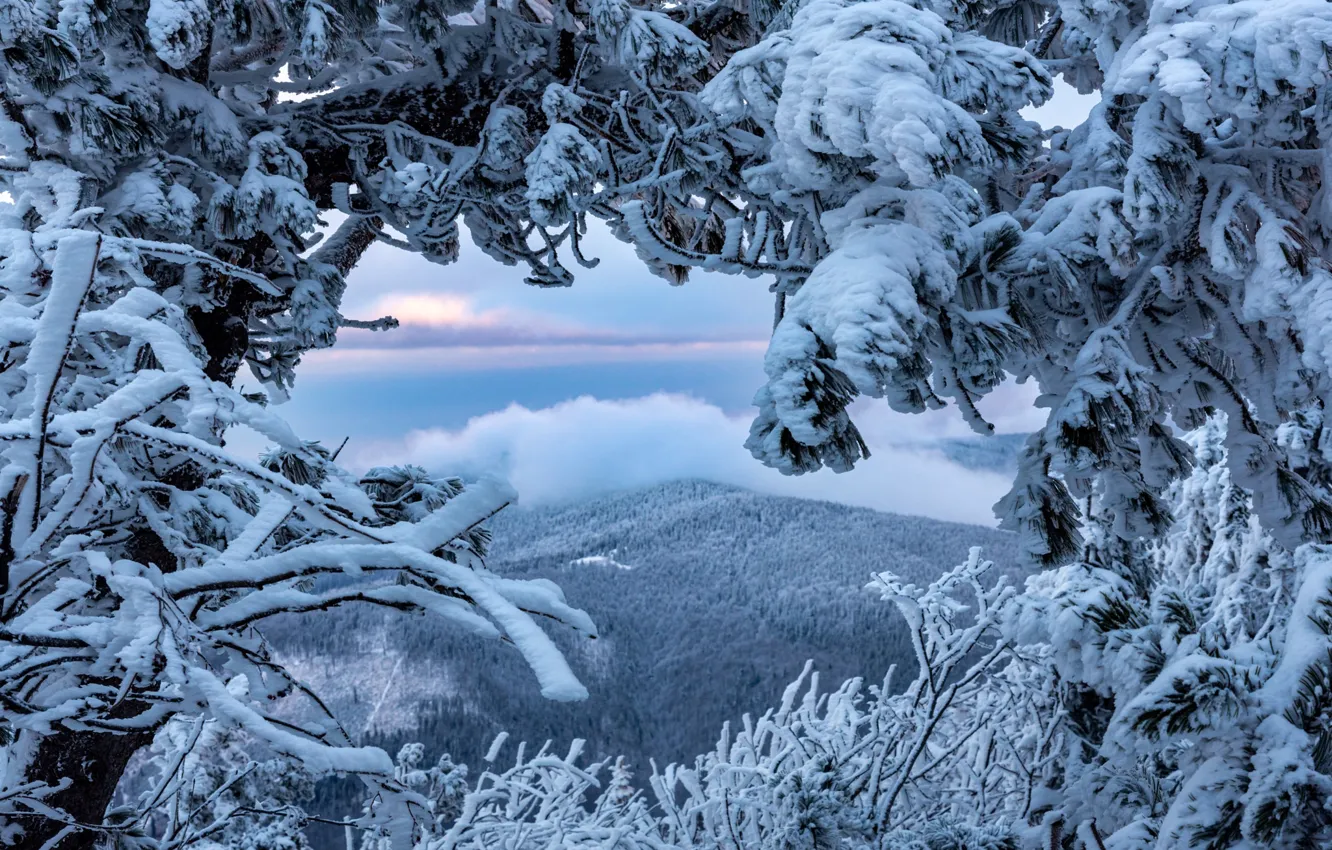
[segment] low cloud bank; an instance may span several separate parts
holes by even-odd
[[[414,431],[397,440],[378,442],[350,452],[350,466],[361,468],[387,463],[415,463],[433,471],[471,477],[491,471],[502,472],[518,488],[524,505],[556,504],[688,478],[704,479],[771,494],[820,499],[892,512],[993,526],[992,506],[1012,484],[1007,475],[964,468],[921,444],[957,432],[954,424],[930,417],[906,417],[892,414],[881,403],[863,408],[857,417],[875,454],[851,472],[839,475],[828,471],[792,478],[762,466],[743,447],[750,423],[749,415],[731,416],[716,406],[688,396],[657,394],[635,399],[614,401],[583,397],[535,411],[518,405],[474,418],[459,430],[432,429]]]

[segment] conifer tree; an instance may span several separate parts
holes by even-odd
[[[116,826],[108,843],[114,849],[147,848],[154,850],[311,850],[304,833],[307,817],[301,806],[313,797],[315,778],[299,762],[279,756],[264,757],[255,739],[242,730],[205,717],[176,717],[161,726],[139,767],[128,774],[121,790],[135,795],[121,806],[113,807],[107,819]],[[232,691],[243,692],[247,683],[239,677],[227,685]]]
[[[706,850],[721,847],[760,850],[834,850],[866,846],[888,850],[1016,850],[1026,821],[1051,807],[1041,793],[1057,780],[1063,741],[1057,695],[1039,646],[1020,653],[999,632],[1015,598],[1014,587],[987,579],[992,566],[974,549],[967,560],[922,589],[885,572],[870,586],[896,607],[913,631],[918,668],[900,691],[893,686],[894,670],[877,686],[855,678],[823,693],[810,664],[771,710],[724,726],[714,749],[685,764],[654,765],[642,791],[632,789],[623,759],[579,764],[584,742],[574,740],[564,756],[550,743],[506,749],[507,735],[496,739],[456,822],[422,830],[418,847],[440,850],[497,850],[522,845],[596,849],[610,844],[630,850]]]
[[[1328,706],[1332,604],[1311,588],[1332,586],[1332,564],[1323,546],[1287,551],[1258,523],[1249,493],[1230,480],[1222,414],[1185,438],[1199,460],[1192,472],[1161,495],[1175,520],[1164,540],[1125,545],[1093,503],[1081,560],[1031,577],[1023,591],[984,582],[989,565],[977,553],[924,589],[883,574],[872,584],[906,619],[917,655],[916,673],[899,691],[890,675],[880,688],[853,679],[823,694],[809,667],[773,710],[724,727],[716,748],[690,763],[654,766],[644,794],[624,794],[622,761],[578,765],[579,744],[559,758],[548,744],[530,758],[520,746],[512,768],[485,769],[453,827],[436,831],[425,846],[482,849],[558,835],[567,846],[591,848],[613,835],[624,847],[684,850],[737,846],[762,850],[875,847],[884,850],[1057,848],[1061,850],[1303,850],[1332,841],[1327,802],[1332,786],[1332,730]]]
[[[268,699],[297,689],[254,630],[269,615],[358,602],[449,616],[474,632],[513,640],[553,698],[584,693],[531,613],[593,629],[551,586],[509,581],[484,571],[482,521],[514,497],[495,481],[468,486],[399,468],[355,480],[324,450],[301,441],[264,405],[290,392],[301,353],[331,344],[347,323],[389,329],[392,319],[342,317],[344,278],[370,244],[386,240],[445,264],[456,257],[461,224],[490,257],[527,267],[534,285],[568,285],[589,215],[636,245],[651,270],[678,284],[693,267],[771,278],[778,309],[749,450],[785,473],[849,469],[870,450],[848,412],[862,394],[910,412],[952,403],[983,433],[980,399],[1009,378],[1035,381],[1050,418],[1028,441],[1014,488],[997,511],[1049,573],[1029,592],[1064,680],[1081,689],[1083,749],[1069,775],[1098,787],[1107,743],[1154,735],[1180,799],[1209,798],[1217,811],[1101,815],[1169,841],[1319,841],[1326,774],[1323,722],[1332,598],[1324,545],[1332,535],[1332,497],[1322,421],[1332,383],[1326,85],[1332,7],[1320,0],[1134,0],[686,2],[650,6],[626,2],[277,0],[10,0],[0,13],[0,317],[0,695],[10,743],[0,800],[6,833],[83,848],[110,830],[105,809],[124,766],[176,714],[234,723],[312,768],[356,772],[396,804],[379,807],[395,837],[408,835],[415,798],[382,752],[353,749],[334,723],[291,730],[267,713]],[[1172,524],[1166,488],[1189,475],[1195,452],[1172,429],[1200,427],[1216,414],[1228,482],[1207,484],[1180,517],[1199,534],[1148,558]],[[1018,114],[1048,98],[1055,75],[1101,100],[1078,128],[1047,133]],[[238,424],[263,433],[279,448],[258,464],[229,455],[224,434]],[[318,574],[371,572],[397,583],[323,591],[306,584]],[[1100,828],[1070,809],[1068,841]],[[233,384],[246,368],[264,392],[244,395]],[[238,673],[251,682],[242,698],[224,685]],[[320,215],[342,219],[321,242]]]
[[[1049,418],[1026,443],[1014,488],[996,507],[1001,524],[1022,533],[1030,560],[1053,569],[1027,593],[1066,685],[1075,749],[1061,841],[1099,847],[1098,831],[1126,821],[1161,846],[1318,844],[1326,827],[1314,801],[1326,799],[1320,683],[1331,674],[1326,610],[1332,603],[1323,547],[1332,541],[1332,505],[1323,417],[1332,387],[1327,350],[1330,214],[1324,183],[1328,142],[1326,54],[1332,46],[1332,7],[1317,1],[971,3],[811,0],[783,27],[734,57],[701,93],[744,151],[744,211],[673,238],[626,203],[624,215],[639,245],[665,260],[730,271],[770,271],[779,305],[749,449],[785,473],[848,469],[870,450],[848,413],[857,396],[881,397],[903,412],[952,403],[984,434],[979,399],[1009,377],[1036,383]],[[1136,763],[1162,820],[1097,811],[1112,796],[1106,747],[1156,748],[1159,764]],[[1056,75],[1100,101],[1072,130],[1042,130],[1014,113],[1043,99]],[[1206,481],[1190,477],[1195,451],[1176,430],[1204,427]],[[1165,493],[1182,479],[1193,489],[1184,508],[1174,512]],[[711,226],[729,236],[716,250],[696,250]]]
[[[679,236],[653,224],[655,209],[644,200],[623,205],[625,223],[642,250],[670,263],[774,276],[779,307],[749,449],[764,462],[788,473],[850,468],[869,450],[847,411],[857,396],[884,398],[895,410],[917,411],[952,403],[980,433],[990,430],[976,403],[1007,378],[1035,381],[1050,417],[1028,443],[1013,491],[996,507],[1002,523],[1026,535],[1030,557],[1046,566],[1067,563],[1081,555],[1079,505],[1092,496],[1120,539],[1160,536],[1170,520],[1160,492],[1189,468],[1189,453],[1170,426],[1197,427],[1221,409],[1236,483],[1254,493],[1254,511],[1287,548],[1332,537],[1332,515],[1321,451],[1288,457],[1277,433],[1300,418],[1319,446],[1330,375],[1325,359],[1328,214],[1321,178],[1326,137],[1320,60],[1332,40],[1326,4],[1311,2],[1053,2],[983,3],[811,0],[758,44],[737,53],[701,93],[739,157],[739,210],[713,203]],[[1103,99],[1073,130],[1046,131],[1018,116],[1018,109],[1047,99],[1054,75]]]
[[[0,792],[0,830],[33,845],[82,849],[115,829],[103,817],[125,765],[176,714],[229,723],[314,770],[361,774],[386,800],[377,811],[391,835],[405,835],[420,799],[396,779],[387,754],[353,746],[334,718],[294,728],[272,714],[270,701],[292,692],[320,704],[274,660],[258,629],[269,616],[360,603],[449,617],[471,633],[507,639],[526,655],[548,697],[571,700],[586,693],[533,617],[594,633],[591,621],[551,586],[506,580],[485,571],[483,521],[515,498],[501,482],[437,479],[413,469],[377,470],[361,481],[338,467],[329,451],[298,439],[266,405],[287,397],[302,353],[333,344],[340,326],[393,327],[392,318],[347,319],[338,310],[348,275],[370,244],[390,241],[445,264],[456,257],[460,219],[485,251],[503,263],[524,263],[538,286],[569,283],[568,262],[595,263],[578,249],[588,214],[610,216],[623,197],[685,198],[692,165],[725,157],[690,130],[705,114],[689,94],[707,77],[712,43],[729,51],[763,25],[704,3],[659,10],[615,0],[593,3],[331,0],[67,0],[14,0],[0,4],[0,510],[0,704],[8,746]],[[257,463],[226,451],[226,431],[241,424],[257,431],[277,447]],[[311,584],[326,574],[371,575],[372,587]],[[242,696],[224,685],[239,673],[250,681]],[[240,392],[247,373],[263,391]]]
[[[1167,494],[1176,522],[1164,540],[1138,550],[1130,574],[1146,579],[1136,583],[1098,557],[1093,546],[1084,561],[1034,578],[1021,598],[1008,637],[1018,643],[1044,644],[1070,710],[1068,727],[1080,744],[1068,752],[1054,807],[1043,813],[1037,833],[1061,824],[1074,846],[1171,850],[1255,847],[1303,848],[1332,841],[1332,821],[1323,802],[1332,786],[1332,764],[1327,757],[1332,739],[1323,710],[1329,666],[1328,561],[1323,547],[1305,546],[1292,553],[1275,541],[1252,513],[1252,495],[1232,482],[1224,442],[1228,426],[1220,414],[1188,437],[1199,464]]]
[[[623,756],[619,756],[613,763],[608,785],[607,794],[610,805],[619,806],[626,806],[636,793],[633,784],[633,773]]]

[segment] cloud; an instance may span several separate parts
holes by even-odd
[[[482,348],[542,344],[599,341],[600,334],[544,316],[527,314],[507,307],[478,309],[472,297],[449,293],[406,292],[389,294],[378,299],[368,313],[375,318],[387,316],[398,319],[399,327],[384,331],[350,328],[340,331],[338,343],[341,350],[443,348],[459,347]]]
[[[694,360],[704,356],[734,357],[741,352],[760,357],[771,330],[772,298],[765,282],[713,273],[694,274],[687,286],[675,287],[651,275],[629,246],[615,238],[603,223],[593,221],[581,243],[584,253],[602,260],[596,268],[579,268],[574,287],[546,288],[524,284],[525,269],[501,265],[464,238],[458,260],[446,267],[383,243],[373,245],[351,275],[340,310],[351,319],[370,320],[393,314],[403,325],[387,333],[344,327],[334,351],[316,351],[303,356],[303,371],[327,374],[368,373],[387,368],[415,373],[582,364]]]
[[[621,402],[584,397],[535,411],[518,405],[474,418],[459,430],[431,429],[414,431],[400,439],[368,445],[347,457],[353,467],[410,462],[437,472],[471,477],[495,470],[508,476],[526,505],[556,504],[685,478],[701,478],[767,493],[828,500],[887,511],[993,525],[992,505],[1007,491],[1011,479],[1001,474],[965,469],[919,443],[953,429],[936,418],[899,416],[880,405],[865,408],[858,416],[878,438],[870,444],[875,454],[851,472],[839,475],[826,470],[794,479],[764,467],[743,449],[750,418],[727,415],[720,408],[688,396],[657,394]]]
[[[735,341],[602,343],[596,344],[568,343],[560,345],[440,346],[413,348],[363,349],[338,347],[310,352],[302,357],[301,375],[391,375],[398,377],[409,374],[463,372],[471,373],[488,371],[603,364],[721,360],[744,357],[761,360],[767,341]]]
[[[513,311],[492,308],[486,311],[477,311],[473,299],[454,294],[436,293],[399,293],[382,297],[376,304],[374,312],[398,316],[403,324],[426,326],[492,326],[504,324],[507,316]]]
[[[365,314],[372,317],[391,316],[399,320],[399,328],[383,331],[347,327],[340,332],[337,350],[316,352],[306,358],[316,371],[328,372],[390,369],[412,371],[475,367],[504,368],[603,361],[679,359],[722,356],[743,352],[761,354],[767,340],[742,329],[716,327],[685,330],[588,326],[561,317],[508,306],[480,308],[472,296],[449,293],[401,292],[382,296]]]

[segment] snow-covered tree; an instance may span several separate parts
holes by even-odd
[[[969,11],[949,4],[815,0],[802,5],[789,26],[736,55],[703,91],[702,98],[725,125],[740,162],[740,208],[717,205],[681,241],[653,226],[646,202],[631,202],[622,208],[630,231],[645,250],[679,262],[732,271],[774,274],[778,319],[766,364],[770,380],[757,399],[760,412],[748,445],[757,457],[787,472],[848,468],[868,450],[844,409],[857,394],[885,397],[896,410],[918,411],[952,397],[979,426],[973,400],[1001,382],[1012,359],[1031,345],[1027,334],[1010,311],[1005,275],[1014,265],[1023,229],[1000,198],[1012,195],[1017,172],[1040,153],[1040,128],[1020,119],[1018,109],[1049,97],[1052,78],[1030,52],[969,31]],[[712,251],[695,250],[710,230],[719,234]]]
[[[442,754],[434,766],[424,767],[425,747],[419,743],[408,743],[400,749],[396,757],[395,777],[399,783],[419,794],[425,801],[425,811],[416,818],[412,838],[415,843],[448,829],[461,814],[468,787],[466,766],[455,764],[448,754]],[[361,833],[360,850],[392,850],[394,835],[383,827],[375,826]],[[367,813],[372,813],[383,801],[371,798],[366,804]]]
[[[1070,712],[1066,731],[1071,739],[1051,806],[1036,824],[1038,833],[1054,827],[1088,848],[1182,850],[1187,848],[1312,847],[1332,842],[1332,818],[1326,804],[1332,789],[1332,739],[1326,685],[1332,675],[1332,574],[1326,547],[1307,545],[1291,553],[1275,541],[1252,512],[1251,494],[1233,483],[1227,462],[1225,417],[1219,415],[1189,437],[1199,464],[1168,493],[1176,524],[1165,539],[1114,563],[1096,556],[1031,579],[1004,634],[1015,643],[1044,646]]]
[[[277,612],[316,613],[339,604],[364,603],[448,617],[471,633],[507,639],[528,657],[547,696],[569,700],[585,693],[533,617],[594,629],[549,583],[508,581],[484,570],[481,522],[515,498],[501,483],[435,480],[418,470],[380,470],[359,481],[337,466],[330,452],[298,439],[265,404],[287,396],[302,352],[332,344],[341,325],[393,326],[390,318],[356,322],[338,313],[347,274],[371,243],[390,241],[444,263],[456,256],[460,217],[484,250],[503,262],[528,264],[538,285],[568,283],[562,255],[590,264],[577,248],[587,213],[613,217],[621,198],[681,194],[692,164],[725,157],[690,130],[707,116],[693,97],[711,61],[753,38],[763,23],[725,3],[672,4],[669,12],[617,0],[596,3],[287,0],[11,0],[0,5],[0,497],[0,703],[8,744],[0,787],[0,835],[36,846],[87,847],[105,830],[105,807],[128,760],[177,714],[232,725],[312,770],[360,773],[387,802],[375,810],[396,835],[410,830],[399,801],[421,806],[382,751],[353,747],[334,719],[293,726],[271,714],[271,701],[302,688],[273,660],[257,627]],[[227,429],[244,425],[276,445],[259,463],[235,457],[224,448]],[[244,367],[263,385],[263,393],[241,393],[234,383]],[[377,579],[343,585],[317,581],[327,574]],[[241,697],[224,685],[238,674],[250,681]],[[323,214],[337,212],[337,227],[320,239]]]
[[[130,797],[109,812],[108,822],[114,825],[108,844],[112,848],[150,848],[156,850],[310,850],[304,834],[307,816],[300,806],[313,796],[315,778],[299,762],[285,756],[259,757],[260,745],[244,730],[201,716],[189,718],[177,715],[161,727],[141,764],[127,772],[121,791]],[[242,695],[248,683],[239,676],[227,686]]]
[[[435,831],[422,848],[500,848],[526,840],[589,847],[613,840],[627,847],[681,850],[732,848],[796,848],[1124,850],[1300,850],[1332,842],[1332,704],[1332,558],[1322,545],[1286,551],[1257,520],[1250,493],[1230,480],[1223,413],[1185,437],[1199,463],[1161,496],[1174,521],[1163,540],[1124,542],[1093,503],[1080,561],[1032,576],[1023,592],[982,583],[989,566],[977,554],[924,589],[881,575],[871,586],[894,604],[909,624],[918,661],[916,675],[900,690],[851,680],[824,694],[808,667],[777,708],[724,730],[715,750],[688,764],[654,768],[643,791],[626,790],[619,761],[582,766],[546,747],[529,759],[521,748],[511,769],[484,771],[452,828]],[[1305,445],[1295,433],[1280,437],[1293,453]]]
[[[778,313],[749,447],[757,457],[787,473],[849,468],[869,450],[846,410],[856,396],[883,397],[896,410],[917,411],[953,402],[978,431],[988,431],[976,402],[1006,379],[1033,380],[1050,415],[1026,449],[1014,490],[997,508],[1004,524],[1026,534],[1031,557],[1044,564],[1065,564],[1080,555],[1078,504],[1094,494],[1116,537],[1158,536],[1169,520],[1160,492],[1188,468],[1188,453],[1168,423],[1196,428],[1215,408],[1229,413],[1227,439],[1237,483],[1252,491],[1257,513],[1287,547],[1332,536],[1324,460],[1300,468],[1280,448],[1277,431],[1301,415],[1318,436],[1329,387],[1326,304],[1332,296],[1326,265],[1330,210],[1320,182],[1327,136],[1323,56],[1332,40],[1332,14],[1322,2],[1207,2],[1043,0],[1000,2],[809,0],[789,24],[735,55],[701,92],[736,158],[735,205],[707,200],[701,213],[669,233],[648,199],[622,205],[625,225],[642,250],[668,263],[774,276]],[[1074,130],[1045,131],[1018,116],[1018,109],[1047,99],[1054,75],[1103,99]]]
[[[456,848],[494,848],[519,846],[560,846],[570,848],[621,847],[627,850],[663,850],[670,845],[644,796],[638,793],[623,800],[613,784],[603,789],[602,780],[609,777],[606,761],[581,767],[577,765],[584,742],[576,739],[563,756],[553,751],[549,743],[530,756],[525,744],[519,744],[511,767],[483,770],[474,788],[466,795],[459,818],[447,828],[427,835],[422,845],[442,850]],[[496,764],[508,736],[500,735],[493,743],[486,762]]]
[[[611,804],[619,806],[627,805],[635,795],[635,789],[633,785],[633,773],[623,756],[618,756],[612,765],[608,786],[606,791]]]
[[[531,615],[548,615],[590,633],[591,623],[548,584],[511,582],[484,571],[479,523],[513,498],[495,481],[467,486],[399,469],[355,481],[322,449],[299,440],[263,403],[286,396],[302,352],[332,344],[341,325],[392,326],[339,315],[345,276],[370,244],[386,240],[445,264],[456,256],[460,220],[489,256],[527,266],[536,285],[569,284],[588,216],[603,218],[660,274],[678,283],[692,266],[772,278],[778,313],[749,449],[784,472],[848,468],[869,451],[847,409],[862,394],[911,412],[952,402],[983,432],[978,400],[1011,376],[1037,383],[1050,419],[1030,440],[1000,519],[1024,534],[1031,558],[1050,566],[1086,561],[1046,578],[1049,598],[1078,612],[1047,645],[1060,658],[1093,622],[1092,651],[1113,631],[1116,659],[1149,655],[1217,697],[1172,729],[1174,684],[1132,680],[1128,661],[1082,674],[1085,732],[1113,725],[1125,693],[1141,686],[1145,726],[1187,736],[1190,723],[1249,737],[1196,781],[1245,774],[1242,835],[1269,842],[1317,797],[1329,593],[1321,543],[1332,535],[1323,413],[1332,390],[1328,258],[1332,211],[1322,185],[1329,131],[1326,55],[1332,43],[1332,7],[1320,0],[809,0],[805,3],[374,0],[11,0],[0,7],[0,279],[0,706],[11,737],[0,799],[5,835],[86,847],[96,836],[123,765],[175,714],[233,724],[312,769],[361,773],[385,798],[419,805],[382,752],[353,748],[334,722],[292,729],[269,714],[268,701],[299,686],[271,659],[255,626],[272,614],[358,602],[440,614],[525,652],[549,696],[572,699],[583,691]],[[1160,539],[1172,519],[1164,491],[1188,472],[1192,453],[1171,426],[1196,427],[1220,409],[1229,477],[1252,501],[1198,505],[1226,517],[1147,570],[1142,539]],[[1083,124],[1048,134],[1017,113],[1048,98],[1054,74],[1102,98]],[[240,424],[266,435],[278,448],[257,464],[230,456],[223,435]],[[1272,617],[1253,610],[1250,594],[1279,586],[1292,602]],[[1266,713],[1223,724],[1251,680]],[[1278,647],[1263,665],[1224,654],[1266,640]],[[368,572],[391,582],[326,586],[314,578]],[[1239,532],[1248,509],[1276,542],[1256,543]],[[938,682],[916,691],[922,705],[954,707]],[[411,821],[389,802],[374,810],[406,837]],[[245,366],[266,390],[243,395],[232,384]],[[341,221],[320,243],[320,215],[333,210]],[[243,698],[224,685],[239,673],[250,680]],[[1159,607],[1181,622],[1140,620]]]
[[[855,678],[826,693],[809,667],[786,691],[780,705],[758,717],[745,716],[737,728],[725,727],[715,749],[688,765],[655,766],[642,791],[630,786],[622,760],[580,766],[581,741],[560,757],[548,743],[532,755],[520,744],[511,767],[483,770],[452,825],[423,832],[418,847],[439,850],[547,846],[714,850],[718,847],[775,850],[875,847],[884,850],[1012,850],[1028,820],[1050,804],[1042,793],[1056,781],[1063,747],[1058,696],[1044,656],[1028,657],[1000,635],[1016,594],[1006,583],[984,584],[990,566],[974,549],[970,559],[925,588],[904,584],[888,573],[877,577],[872,587],[896,605],[912,627],[918,665],[915,676],[900,692],[892,686],[893,671],[876,687]],[[495,765],[507,738],[501,735],[486,758]]]
[[[578,698],[585,693],[533,616],[542,613],[591,633],[593,624],[548,583],[505,580],[484,570],[476,527],[515,497],[505,484],[484,480],[462,490],[457,481],[421,481],[391,502],[376,502],[386,474],[358,481],[297,439],[270,411],[205,374],[202,347],[185,311],[152,283],[140,241],[71,227],[64,217],[23,232],[13,217],[10,243],[21,248],[5,260],[7,357],[4,489],[11,495],[5,521],[3,668],[4,720],[15,737],[7,749],[3,799],[6,834],[38,845],[64,836],[67,846],[87,846],[101,831],[109,795],[130,756],[175,714],[200,715],[236,727],[315,772],[358,773],[396,804],[382,807],[383,816],[409,823],[401,804],[420,802],[394,778],[391,761],[379,750],[355,747],[333,717],[297,726],[272,714],[274,699],[299,692],[323,706],[275,662],[256,626],[277,613],[315,613],[340,604],[365,603],[449,618],[471,633],[509,639],[529,658],[545,693],[554,698]],[[220,443],[225,427],[240,423],[256,427],[301,461],[302,475],[291,477],[229,455]],[[314,584],[324,574],[384,579],[327,586]],[[40,222],[27,194],[18,196],[18,210]],[[223,683],[238,674],[249,680],[241,695]]]
[[[1331,772],[1320,714],[1331,646],[1325,545],[1332,541],[1332,489],[1324,417],[1332,392],[1328,342],[1332,211],[1323,185],[1331,130],[1327,94],[1332,5],[1301,0],[1058,0],[1009,3],[810,0],[756,45],[738,52],[702,92],[741,155],[741,204],[674,236],[653,225],[645,201],[622,206],[628,229],[643,249],[669,262],[776,276],[777,318],[748,447],[759,459],[788,473],[849,468],[869,451],[847,410],[857,396],[883,397],[897,410],[916,411],[953,402],[979,432],[989,430],[976,402],[1007,378],[1036,382],[1048,422],[1028,440],[1014,488],[996,507],[1003,526],[1022,532],[1030,559],[1052,568],[1026,595],[1063,679],[1077,745],[1067,794],[1047,837],[1098,847],[1106,830],[1166,846],[1325,843],[1323,806]],[[1041,130],[1015,113],[1046,96],[1054,76],[1101,100],[1072,130]],[[1124,814],[1097,775],[1121,769],[1103,748],[1121,746],[1158,763],[1135,762],[1159,815]],[[1207,426],[1203,463],[1212,479],[1188,478],[1195,451],[1176,431]],[[1173,511],[1166,492],[1183,478],[1185,504]],[[1172,520],[1186,529],[1166,540]]]

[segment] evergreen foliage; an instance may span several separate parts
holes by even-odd
[[[1321,184],[1326,128],[1322,90],[1332,25],[1326,5],[1318,2],[953,2],[809,0],[783,28],[735,55],[699,95],[723,123],[722,135],[739,158],[738,209],[715,204],[678,238],[653,225],[648,202],[627,202],[621,212],[640,249],[666,262],[774,275],[779,308],[749,447],[759,459],[787,473],[849,468],[869,451],[847,407],[859,396],[883,397],[897,410],[916,411],[953,402],[981,434],[990,431],[976,403],[1009,376],[1037,382],[1048,425],[1028,440],[1013,492],[996,507],[1002,523],[1027,537],[1029,557],[1049,567],[1069,563],[1080,554],[1079,504],[1094,496],[1118,538],[1158,537],[1169,520],[1160,491],[1189,470],[1189,454],[1168,423],[1197,428],[1215,410],[1225,411],[1235,481],[1254,493],[1254,510],[1286,547],[1328,540],[1332,515],[1320,451],[1296,460],[1283,452],[1279,432],[1298,420],[1318,446],[1330,378],[1324,355],[1328,211]],[[1055,75],[1103,99],[1073,130],[1044,131],[1017,112],[1047,99]]]
[[[626,793],[622,761],[578,765],[584,742],[577,741],[560,757],[548,744],[529,756],[526,745],[519,745],[511,767],[493,766],[482,772],[456,820],[423,839],[419,847],[495,849],[530,842],[545,846],[650,848],[654,850],[727,847],[824,850],[842,847],[877,847],[886,850],[1011,850],[1016,847],[1015,823],[1035,806],[1041,786],[1052,775],[1060,753],[1059,714],[1046,714],[1044,734],[1031,735],[1032,717],[1044,707],[1054,681],[1046,667],[1012,653],[997,629],[1016,590],[1004,580],[986,582],[991,567],[974,548],[966,561],[923,589],[882,573],[871,586],[894,604],[911,629],[918,671],[902,690],[892,686],[893,669],[879,686],[856,678],[825,694],[809,666],[786,690],[780,705],[758,717],[746,715],[734,729],[728,723],[712,750],[689,763],[654,769],[645,790]],[[501,735],[483,759],[494,766],[507,742]]]
[[[452,0],[8,0],[0,15],[0,569],[0,694],[7,744],[0,798],[0,834],[40,845],[80,848],[153,817],[147,808],[106,821],[112,791],[133,756],[179,716],[234,726],[311,770],[356,773],[380,796],[366,825],[410,842],[429,803],[402,781],[385,752],[356,746],[333,720],[291,728],[268,703],[300,689],[254,628],[277,613],[312,613],[352,602],[433,614],[518,647],[549,697],[572,700],[586,693],[534,615],[595,631],[549,582],[510,580],[484,568],[482,523],[514,498],[501,482],[459,483],[410,469],[384,469],[358,481],[264,406],[290,392],[301,353],[335,342],[346,275],[373,241],[388,241],[445,264],[456,257],[460,223],[492,258],[526,266],[534,285],[568,285],[589,214],[635,245],[650,269],[678,284],[693,266],[771,279],[779,306],[748,449],[785,473],[849,469],[870,450],[849,412],[860,395],[912,412],[952,402],[984,434],[979,399],[1010,377],[1036,382],[1049,420],[1024,446],[1013,491],[997,505],[1002,524],[1021,533],[1027,558],[1051,569],[1014,601],[988,600],[1015,618],[977,621],[1004,639],[970,647],[1004,665],[950,683],[927,678],[968,630],[937,595],[974,579],[975,562],[932,586],[929,616],[903,602],[921,661],[909,711],[883,692],[861,706],[847,690],[824,706],[964,723],[1017,664],[1058,675],[1047,716],[1066,714],[1073,745],[1048,797],[1005,812],[1042,829],[1049,844],[1310,847],[1328,841],[1326,696],[1332,627],[1332,493],[1323,415],[1332,389],[1332,210],[1325,188],[1332,6],[1321,0],[809,0],[805,2]],[[807,784],[745,824],[760,841],[890,840],[893,808],[931,736],[914,725],[876,747],[901,774],[857,799],[853,827],[802,807]],[[1056,75],[1101,100],[1078,128],[1047,132],[1018,113],[1049,98]],[[249,426],[277,445],[258,463],[232,457],[223,440],[233,426]],[[517,767],[579,798],[573,766],[518,758]],[[712,797],[692,814],[705,833],[723,823]],[[250,395],[233,386],[244,367],[265,387]],[[315,582],[369,572],[393,583]],[[1007,651],[1046,646],[1050,665]],[[752,750],[765,766],[782,755],[765,742]],[[988,786],[974,767],[964,798]],[[886,580],[896,600],[926,598]],[[1206,428],[1196,447],[1174,428]],[[341,221],[320,241],[321,214]]]
[[[1045,824],[1061,823],[1084,830],[1095,824],[1108,848],[1311,848],[1332,841],[1332,819],[1324,802],[1332,788],[1332,763],[1327,756],[1332,741],[1324,714],[1324,682],[1332,672],[1327,650],[1332,602],[1328,555],[1323,546],[1305,546],[1292,553],[1276,542],[1257,520],[1251,495],[1233,482],[1228,464],[1224,415],[1216,416],[1188,438],[1198,462],[1194,471],[1171,488],[1175,529],[1159,543],[1118,549],[1030,579],[1009,632],[1013,640],[1047,645],[1054,671],[1068,693],[1077,693],[1078,745],[1069,749],[1056,803],[1043,815]],[[1102,521],[1088,529],[1092,539],[1109,537]]]
[[[119,850],[197,848],[201,850],[311,850],[305,832],[307,817],[301,806],[313,797],[315,778],[296,761],[283,756],[257,757],[264,747],[242,729],[202,717],[177,717],[162,726],[145,756],[137,760],[125,777],[121,804],[111,809],[107,819],[118,827],[111,834],[110,847]],[[242,676],[227,683],[230,690],[241,694],[248,685]]]
[[[504,484],[437,480],[418,470],[377,470],[363,482],[336,466],[330,452],[300,440],[264,404],[286,398],[302,353],[335,342],[346,275],[371,243],[394,240],[439,262],[455,257],[460,216],[492,257],[530,265],[533,283],[567,284],[561,252],[586,262],[576,247],[587,210],[682,182],[687,161],[713,155],[679,130],[703,114],[688,93],[712,53],[679,19],[618,0],[578,11],[573,4],[242,0],[11,0],[0,7],[0,406],[2,528],[0,532],[0,691],[8,748],[0,804],[4,835],[79,849],[121,829],[103,822],[111,794],[131,757],[177,714],[234,724],[316,772],[332,769],[363,775],[386,798],[375,814],[404,836],[419,800],[396,780],[386,753],[354,747],[333,719],[291,729],[272,714],[272,699],[301,689],[273,658],[255,626],[279,611],[318,612],[353,602],[442,615],[470,632],[511,641],[528,659],[548,697],[574,700],[586,694],[533,616],[594,633],[592,622],[550,585],[503,581],[479,565],[486,537],[476,527],[515,497]],[[259,463],[234,457],[224,447],[227,428],[247,425],[276,444]],[[396,576],[398,583],[370,589],[311,588],[317,575],[367,572]],[[241,393],[235,385],[243,368],[262,384],[263,393]],[[224,685],[239,673],[250,680],[241,696]],[[681,20],[707,13],[706,5],[678,9]],[[357,323],[387,330],[389,318]]]

